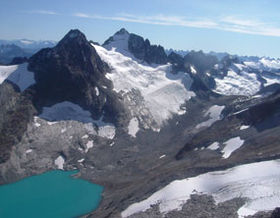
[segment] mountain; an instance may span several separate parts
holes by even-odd
[[[51,47],[55,46],[56,42],[54,41],[39,41],[23,39],[19,39],[21,40],[0,40],[0,63],[3,64],[18,64],[28,61],[25,59],[30,57],[38,51],[43,48]]]
[[[17,46],[13,44],[9,44],[5,45],[0,45],[0,63],[4,64],[8,64],[12,62],[14,58],[21,57],[29,57],[33,54],[28,52],[27,52],[23,49],[18,46]]]
[[[131,53],[134,57],[140,61],[143,61],[149,63],[159,64],[163,64],[167,63],[167,56],[165,52],[163,47],[159,45],[151,45],[149,40],[137,35],[132,33],[130,33],[126,30],[125,29],[121,29],[121,30],[117,32],[111,37],[104,42],[103,47],[104,47],[109,50],[116,47],[116,51],[121,53],[125,55],[129,53]]]
[[[43,48],[50,47],[52,47],[56,45],[56,43],[55,41],[47,40],[38,40],[40,41],[25,39],[19,39],[17,40],[0,40],[0,45],[14,44],[15,45],[23,49],[37,51]]]
[[[79,169],[77,176],[105,187],[98,209],[85,216],[90,217],[128,217],[132,218],[145,217],[243,217],[249,215],[253,217],[271,217],[278,213],[279,200],[280,116],[280,97],[278,60],[265,58],[252,58],[248,59],[227,55],[220,59],[214,55],[191,51],[183,57],[174,51],[167,55],[161,45],[152,45],[149,40],[122,29],[106,40],[102,46],[87,40],[83,33],[76,29],[68,32],[54,47],[41,49],[24,63],[0,67],[0,184],[7,184],[29,176],[56,169],[65,170]]]

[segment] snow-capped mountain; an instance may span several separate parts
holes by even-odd
[[[0,184],[8,183],[52,169],[69,170],[78,168],[80,177],[104,186],[103,199],[97,210],[92,212],[88,217],[128,217],[132,218],[145,217],[226,217],[242,217],[259,213],[266,217],[270,216],[275,207],[279,206],[279,169],[280,148],[279,139],[280,123],[279,60],[266,58],[244,58],[227,55],[220,59],[210,54],[191,51],[183,57],[174,51],[167,55],[161,45],[152,45],[149,40],[122,29],[106,40],[102,46],[88,41],[85,35],[78,30],[71,30],[54,47],[41,49],[24,63],[0,67]]]
[[[14,44],[15,45],[24,49],[35,50],[37,51],[43,48],[52,47],[56,45],[56,41],[48,40],[35,40],[23,39],[19,39],[17,40],[0,40],[0,45]]]

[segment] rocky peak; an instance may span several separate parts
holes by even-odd
[[[119,52],[127,56],[127,55],[131,54],[136,58],[141,61],[144,61],[150,64],[154,63],[155,64],[166,64],[167,62],[167,56],[165,52],[163,47],[159,45],[151,45],[150,41],[138,35],[131,33],[130,33],[125,29],[123,28],[117,32],[112,36],[104,42],[103,46],[107,49],[111,50],[113,48],[118,52]]]
[[[64,36],[62,40],[60,40],[56,47],[66,46],[72,43],[77,43],[82,44],[87,43],[87,40],[85,36],[82,32],[77,29],[73,29],[71,30]]]
[[[167,62],[167,56],[165,52],[163,47],[159,45],[151,45],[149,40],[148,39],[144,40],[144,38],[135,34],[130,34],[128,42],[128,48],[129,50],[135,57],[148,63],[162,64],[166,64]]]
[[[183,71],[185,70],[184,59],[182,56],[172,51],[168,56],[168,62],[172,64],[172,68],[174,72]]]
[[[120,30],[115,33],[115,35],[120,35],[129,34],[129,33],[125,28],[121,28]]]
[[[111,82],[105,77],[105,73],[109,71],[108,66],[100,58],[95,49],[87,40],[84,34],[77,30],[72,30],[53,48],[43,49],[31,57],[29,63],[29,70],[34,72],[36,83],[35,87],[33,88],[35,92],[34,102],[39,111],[41,107],[55,104],[64,101],[69,101],[78,104],[83,108],[90,111],[95,119],[99,118],[102,114],[106,117],[106,110],[111,117],[117,117],[116,113],[117,113],[112,104],[117,98],[111,90],[112,86]]]

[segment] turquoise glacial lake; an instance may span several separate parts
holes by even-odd
[[[101,195],[104,187],[89,182],[82,179],[71,177],[78,171],[66,171],[54,170],[46,173],[26,178],[15,183],[0,186],[0,217],[7,218],[67,218],[78,217],[87,213],[88,213],[97,208],[101,199]]]

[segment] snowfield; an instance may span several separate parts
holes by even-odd
[[[111,51],[99,46],[92,44],[103,61],[109,64],[113,72],[106,74],[106,77],[112,81],[114,86],[114,91],[121,93],[127,93],[136,90],[140,93],[143,98],[145,107],[149,112],[158,126],[161,126],[175,114],[182,114],[181,104],[183,104],[191,98],[195,96],[195,93],[189,90],[192,84],[192,80],[189,75],[182,72],[180,72],[176,75],[171,73],[171,64],[163,65],[148,65],[140,62],[131,57],[132,56],[126,49],[125,45],[120,43],[128,43],[124,40],[118,40],[122,42],[117,43],[116,47],[111,46],[106,48],[111,48]],[[123,55],[126,51],[127,56]],[[122,51],[122,53],[116,52],[118,51]],[[121,44],[122,47],[117,47]]]
[[[127,217],[135,213],[145,211],[150,208],[151,205],[159,203],[160,213],[166,213],[173,210],[181,210],[184,203],[189,199],[191,194],[197,193],[213,195],[213,196],[217,204],[231,199],[241,197],[247,199],[245,204],[237,211],[240,218],[248,215],[252,215],[259,211],[273,210],[276,207],[280,205],[280,160],[273,160],[249,164],[246,164],[231,168],[227,170],[210,172],[194,177],[181,180],[176,180],[153,194],[145,200],[131,205],[121,213],[122,217]]]
[[[239,137],[234,137],[236,138],[232,138],[225,142],[224,141],[225,146],[222,150],[223,156],[224,159],[229,158],[232,153],[233,152],[242,146],[244,142],[244,140],[243,140]]]
[[[217,78],[215,78],[216,85],[215,92],[225,95],[242,95],[249,96],[253,95],[259,91],[261,86],[261,82],[258,81],[256,74],[252,73],[249,73],[245,71],[237,72],[232,69],[231,69],[223,79]]]
[[[54,162],[58,169],[63,170],[63,166],[65,161],[63,157],[61,156],[60,156],[56,158]]]
[[[208,120],[201,123],[197,125],[196,126],[197,129],[203,127],[209,127],[215,122],[221,119],[222,117],[221,112],[222,114],[222,112],[225,107],[226,106],[213,105],[215,106],[211,106],[204,114],[204,117],[209,117],[209,119]]]
[[[206,148],[212,150],[217,150],[219,147],[219,143],[217,142],[215,142],[213,143]]]
[[[101,137],[110,138],[108,139],[113,139],[115,135],[115,127],[113,124],[109,123],[103,122],[103,117],[102,117],[98,120],[93,120],[89,111],[84,110],[78,105],[71,102],[66,101],[59,103],[58,103],[49,107],[43,107],[43,110],[39,117],[50,121],[72,120],[75,120],[84,123],[90,131],[91,128],[94,133],[94,128],[93,123],[98,129],[98,135]]]
[[[34,84],[35,84],[34,73],[27,70],[27,68],[28,64],[26,63],[18,65],[3,66],[0,66],[0,84],[1,84],[6,80],[8,80],[18,86],[21,92],[23,91],[30,86]]]
[[[132,137],[136,137],[136,135],[139,130],[139,123],[138,119],[134,117],[134,118],[131,119],[128,126],[128,134],[132,136]]]

